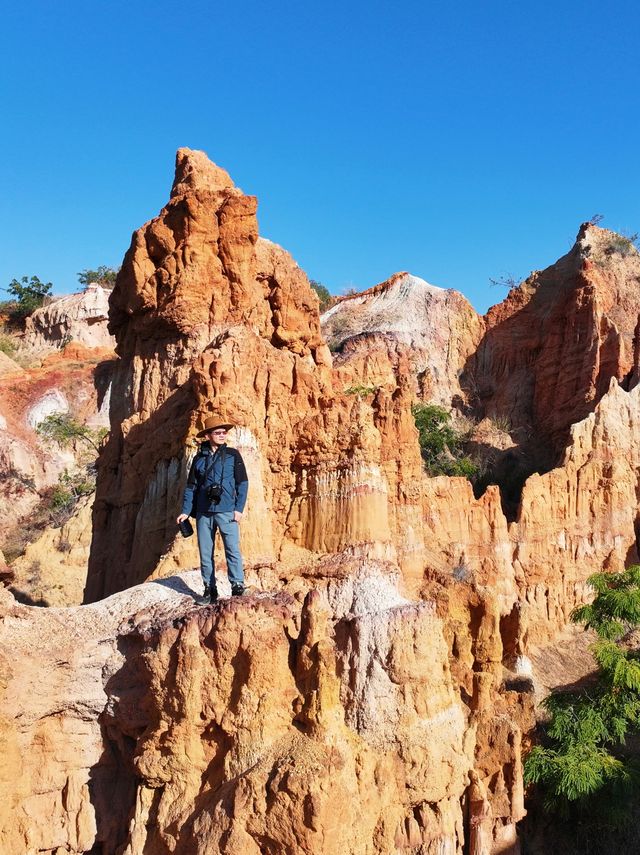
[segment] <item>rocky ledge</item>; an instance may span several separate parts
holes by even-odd
[[[138,853],[315,853],[461,852],[465,838],[478,841],[468,851],[480,855],[482,839],[514,844],[516,822],[524,814],[520,753],[522,713],[532,707],[526,695],[504,690],[488,703],[491,674],[467,673],[473,697],[463,703],[450,667],[446,628],[433,601],[409,601],[399,593],[399,570],[384,562],[343,563],[340,579],[334,563],[315,567],[313,589],[304,597],[260,589],[260,579],[247,595],[198,609],[192,599],[198,576],[192,572],[140,585],[89,606],[46,610],[20,606],[4,593],[0,631],[0,665],[2,704],[0,771],[0,848],[3,852]],[[500,803],[490,816],[483,781],[489,771],[499,783]]]

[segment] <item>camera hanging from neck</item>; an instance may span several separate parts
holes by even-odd
[[[223,490],[222,483],[224,475],[224,468],[226,457],[226,445],[217,448],[203,476],[203,486],[205,486],[207,497],[209,501],[217,504],[221,499]],[[219,454],[221,458],[220,478],[218,482],[214,482],[210,487],[206,488],[206,482],[210,472],[214,469],[216,460]]]

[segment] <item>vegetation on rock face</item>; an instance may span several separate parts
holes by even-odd
[[[88,269],[81,271],[77,274],[80,284],[87,286],[91,283],[96,283],[100,285],[105,289],[112,290],[115,285],[118,270],[101,264],[96,270]]]
[[[71,514],[80,498],[93,492],[95,488],[95,478],[86,473],[78,472],[69,473],[65,471],[60,477],[58,483],[53,489],[49,498],[50,506],[53,513],[53,518],[56,525],[62,525]]]
[[[637,255],[639,251],[638,245],[639,237],[638,233],[629,234],[624,232],[620,233],[608,232],[605,240],[596,245],[595,249],[592,256],[594,261],[601,267],[607,266],[617,258],[627,258],[633,255]]]
[[[17,342],[12,336],[0,330],[0,351],[10,357],[14,355],[17,349]]]
[[[510,273],[506,273],[494,278],[490,277],[489,282],[491,286],[503,287],[511,290],[517,288],[524,278],[513,275]]]
[[[69,413],[53,413],[45,418],[36,428],[38,434],[45,439],[56,442],[63,447],[67,447],[77,440],[89,444],[99,453],[99,444],[107,432],[105,428],[95,431],[85,425],[79,424]]]
[[[106,434],[106,429],[94,430],[74,420],[71,415],[64,413],[54,413],[43,420],[36,428],[37,433],[46,441],[55,442],[62,447],[69,447],[78,442],[84,445],[85,450],[82,455],[76,454],[77,465],[72,469],[65,471],[59,478],[57,484],[49,488],[42,494],[40,504],[31,513],[27,524],[23,523],[9,533],[3,549],[7,562],[10,563],[24,552],[28,543],[35,539],[46,528],[51,526],[60,527],[72,516],[80,499],[94,491],[96,478],[95,459],[100,443]]]
[[[91,494],[95,488],[95,473],[91,466],[70,473],[66,471],[60,476],[58,483],[41,494],[41,500],[29,515],[28,520],[23,521],[7,534],[3,546],[6,563],[10,564],[25,552],[27,545],[39,537],[46,528],[52,527],[61,528],[73,514],[80,499],[84,496]]]
[[[71,473],[65,472],[60,476],[58,483],[44,492],[39,503],[29,515],[28,520],[22,522],[7,534],[3,546],[3,551],[6,561],[9,565],[17,558],[23,555],[28,545],[39,537],[45,529],[52,527],[59,528],[65,524],[73,514],[80,499],[84,496],[91,494],[95,488],[95,473],[88,470],[78,470]]]
[[[24,276],[19,280],[13,279],[6,290],[11,295],[11,299],[2,303],[2,309],[7,312],[9,319],[13,324],[21,322],[43,304],[46,297],[50,296],[53,286],[51,282],[44,283],[36,276]]]
[[[631,644],[631,632],[640,625],[640,566],[633,566],[618,574],[597,573],[587,580],[596,593],[593,603],[579,607],[572,613],[572,620],[596,632],[599,637],[592,649],[599,668],[592,684],[580,690],[554,693],[543,702],[551,720],[546,724],[543,744],[533,748],[525,762],[525,782],[537,784],[543,794],[545,809],[562,813],[584,827],[600,827],[615,826],[637,797],[639,780],[638,771],[624,743],[628,737],[640,733],[640,652]]]
[[[451,414],[442,407],[431,404],[417,404],[411,408],[419,435],[419,443],[426,470],[431,475],[463,476],[471,479],[478,473],[478,466],[464,451],[465,434],[455,429],[451,422]]]
[[[321,314],[323,312],[333,304],[334,299],[327,288],[320,282],[312,279],[309,283],[318,296],[319,300],[319,310]]]
[[[355,395],[359,397],[366,397],[370,395],[375,393],[379,387],[375,386],[368,386],[361,384],[355,384],[345,389],[345,394],[350,395]]]
[[[348,317],[344,317],[339,315],[332,315],[325,330],[325,333],[330,350],[335,353],[340,351],[345,340],[349,338],[358,332],[352,318]]]
[[[633,235],[614,234],[605,250],[605,255],[610,256],[616,254],[626,257],[637,250],[636,244],[638,240],[638,233],[631,234]]]

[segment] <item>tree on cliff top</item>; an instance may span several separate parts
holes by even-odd
[[[625,747],[626,737],[640,732],[640,651],[634,649],[631,634],[640,624],[640,566],[633,566],[619,574],[597,573],[587,581],[596,593],[593,603],[574,609],[571,620],[597,632],[598,638],[592,649],[599,668],[592,684],[578,691],[553,693],[543,703],[551,718],[545,727],[543,744],[532,749],[525,763],[525,782],[538,784],[544,795],[546,809],[604,827],[605,821],[615,826],[638,790],[639,781],[636,766]]]
[[[309,281],[311,288],[317,293],[319,300],[319,310],[321,314],[323,312],[333,304],[334,299],[327,288],[323,284],[318,281],[311,279]]]
[[[10,320],[14,322],[21,321],[31,314],[44,303],[46,297],[50,296],[53,286],[51,282],[44,283],[36,276],[24,276],[19,280],[13,279],[6,290],[13,298],[4,305],[9,314]]]
[[[100,285],[105,289],[112,290],[115,285],[118,270],[101,264],[96,270],[86,269],[77,274],[80,284],[86,286],[92,283],[96,283]]]

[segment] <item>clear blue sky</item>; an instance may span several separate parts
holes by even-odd
[[[0,33],[2,114],[0,226],[4,247],[0,257],[0,286],[25,273],[53,281],[56,293],[77,288],[76,271],[102,264],[119,266],[133,230],[155,215],[168,199],[177,147],[203,148],[245,192],[258,195],[260,233],[286,247],[308,274],[338,293],[349,287],[367,288],[398,270],[408,270],[437,285],[461,290],[481,312],[505,295],[487,282],[506,273],[521,277],[553,261],[569,249],[581,221],[601,212],[608,228],[640,231],[639,7],[625,0],[606,7],[602,2],[396,2],[188,2],[99,0],[4,3]]]

